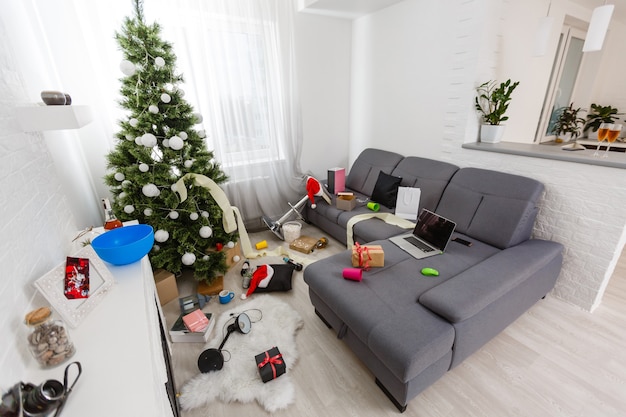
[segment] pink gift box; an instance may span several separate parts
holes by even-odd
[[[191,332],[201,332],[209,325],[209,321],[204,313],[199,309],[197,309],[192,312],[184,316],[183,317],[183,321],[186,328]]]

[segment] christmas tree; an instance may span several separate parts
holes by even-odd
[[[162,40],[158,23],[147,25],[144,21],[142,0],[134,0],[135,16],[125,18],[121,31],[115,33],[115,37],[124,55],[120,68],[123,73],[120,104],[127,112],[126,119],[119,121],[120,131],[116,134],[117,144],[107,157],[109,172],[104,178],[113,195],[112,207],[117,217],[123,221],[136,219],[153,227],[155,232],[155,244],[149,255],[153,266],[179,274],[185,267],[193,268],[196,279],[211,283],[215,277],[226,270],[225,256],[222,251],[211,249],[222,244],[232,246],[237,237],[225,231],[222,222],[222,210],[207,188],[196,184],[194,178],[203,175],[218,184],[224,182],[227,177],[206,147],[204,131],[194,129],[203,120],[184,99],[184,91],[178,87],[183,83],[183,77],[175,72],[176,57],[172,50],[172,45]],[[186,198],[176,191],[175,184],[184,185]]]

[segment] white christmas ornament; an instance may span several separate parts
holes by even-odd
[[[126,205],[124,208],[124,212],[128,214],[129,214],[133,213],[135,209],[133,205]]]
[[[131,185],[132,184],[131,181],[127,180],[124,180],[121,185],[123,186],[121,187],[127,187]]]
[[[171,96],[169,94],[165,93],[164,93],[162,94],[161,94],[160,98],[163,103],[169,103],[171,100]]]
[[[199,217],[198,213],[194,212],[192,213],[191,213],[189,217],[190,217],[190,219],[194,221],[198,219]]]
[[[130,141],[133,141],[134,139],[133,135],[129,133],[128,132],[125,136],[126,139]]]
[[[179,150],[183,148],[184,144],[183,140],[179,137],[178,136],[174,136],[169,139],[169,145],[172,149],[177,150]]]
[[[203,116],[199,113],[195,112],[197,113],[193,113],[193,115],[195,119],[195,124],[199,124],[202,123],[203,119]]]
[[[231,249],[234,248],[235,244],[234,242],[230,241],[228,242],[227,242],[226,246]]]
[[[149,171],[149,166],[147,164],[143,163],[142,162],[139,166],[139,170],[144,173]]]
[[[115,173],[114,177],[116,180],[121,182],[122,181],[125,179],[125,175],[122,173],[118,172],[116,173]]]
[[[178,136],[183,140],[187,140],[188,139],[188,135],[187,133],[183,131],[184,132],[179,132]]]
[[[138,123],[139,123],[137,119],[136,118],[132,118],[129,120],[129,124],[133,127],[137,127]]]
[[[166,242],[169,238],[169,234],[166,230],[160,229],[156,231],[154,235],[155,241],[159,242],[160,243]]]
[[[156,253],[157,252],[160,250],[160,246],[155,244],[154,246],[153,244],[153,249]]]
[[[161,68],[164,66],[165,66],[165,60],[161,57],[156,57],[154,63],[156,67]]]
[[[152,209],[151,208],[148,208],[144,209],[144,215],[148,217],[152,215],[153,213]]]
[[[157,114],[159,113],[159,109],[158,106],[154,105],[150,105],[148,109],[150,113]]]
[[[209,217],[209,213],[206,211],[204,211],[201,213],[202,217],[207,218]]]
[[[136,66],[131,62],[127,60],[122,60],[120,63],[120,69],[122,73],[128,76],[132,76],[136,71]]]
[[[179,217],[179,213],[176,211],[172,211],[169,213],[169,217],[174,220],[178,218]]]
[[[238,262],[239,262],[241,258],[239,257],[241,256],[235,255],[233,258],[233,262],[237,263]]]
[[[142,192],[145,196],[150,197],[156,197],[160,195],[160,191],[156,185],[151,183],[148,183],[142,187]]]
[[[143,145],[142,138],[141,136],[137,137],[136,136],[135,140],[134,140],[137,145]]]
[[[186,253],[182,256],[181,260],[183,264],[188,266],[194,264],[196,260],[196,256],[192,253],[188,253],[190,252]]]
[[[162,144],[165,147],[170,147],[169,143],[169,139],[163,139]]]
[[[142,144],[146,147],[153,147],[157,144],[157,140],[156,136],[150,133],[147,133],[143,135],[141,140]]]
[[[122,192],[118,195],[118,199],[122,200],[126,198],[127,195],[126,192]]]
[[[201,138],[205,138],[206,136],[206,132],[203,130],[199,130],[198,132],[198,136]]]
[[[187,168],[191,168],[193,164],[194,161],[192,160],[187,160],[184,162],[184,166]]]
[[[211,227],[207,226],[204,226],[200,228],[199,233],[202,238],[208,238],[212,235],[212,231]]]
[[[203,258],[204,261],[207,261],[211,258],[207,255],[204,255]]]

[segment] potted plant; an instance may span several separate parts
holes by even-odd
[[[511,94],[519,84],[519,81],[512,83],[510,79],[499,84],[495,81],[491,80],[480,85],[476,88],[477,94],[475,98],[475,108],[481,115],[483,123],[481,127],[481,141],[488,142],[499,142],[502,136],[504,128],[501,122],[508,120],[508,116],[505,116],[511,98]]]
[[[573,102],[567,107],[562,107],[557,110],[558,117],[554,123],[552,131],[557,137],[555,142],[560,143],[564,141],[568,141],[571,139],[575,139],[581,134],[581,130],[586,120],[578,116],[578,115],[582,108],[573,109]]]
[[[611,106],[604,106],[593,103],[590,107],[590,111],[587,116],[587,120],[582,133],[586,133],[589,138],[597,139],[597,131],[601,123],[613,123],[619,118],[615,117],[624,113],[618,113],[618,109]]]

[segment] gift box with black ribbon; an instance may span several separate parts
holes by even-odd
[[[277,378],[286,372],[286,366],[282,355],[277,347],[274,347],[269,350],[255,356],[256,361],[262,381],[265,383]]]

